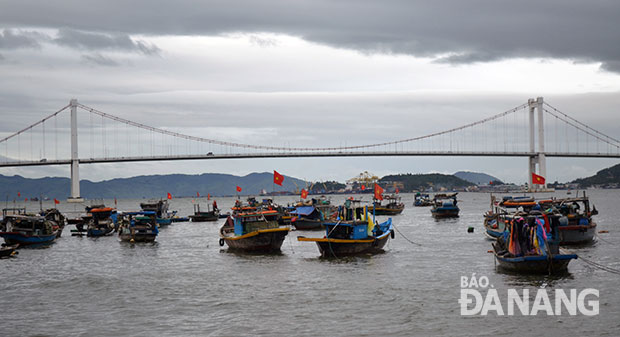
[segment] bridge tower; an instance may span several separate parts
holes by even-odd
[[[71,99],[70,103],[71,111],[70,109],[71,131],[71,195],[67,201],[71,203],[79,203],[84,201],[84,199],[80,197],[79,165],[78,146],[77,112],[77,99]]]
[[[528,177],[529,181],[528,188],[531,191],[540,189],[545,190],[547,187],[546,183],[539,186],[541,188],[534,188],[532,173],[536,173],[536,165],[538,165],[538,172],[537,174],[546,178],[546,161],[544,145],[544,124],[543,119],[544,115],[543,106],[543,97],[539,97],[535,99],[532,98],[528,100],[529,112],[530,141],[529,144],[530,145],[529,152],[530,152],[528,170]],[[535,145],[535,122],[534,113],[537,109],[538,117],[538,152],[536,152]]]

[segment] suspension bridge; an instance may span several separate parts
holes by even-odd
[[[371,144],[331,147],[305,147],[275,146],[239,143],[185,134],[136,122],[86,106],[73,99],[66,106],[46,117],[18,131],[0,139],[0,167],[55,165],[71,165],[71,196],[69,201],[80,201],[79,176],[79,164],[86,164],[120,162],[260,158],[328,157],[411,156],[470,156],[493,157],[528,157],[529,188],[545,189],[547,184],[535,185],[532,181],[532,173],[546,177],[546,157],[620,158],[620,141],[594,129],[562,112],[539,97],[508,110],[478,121],[444,131],[414,137]]]

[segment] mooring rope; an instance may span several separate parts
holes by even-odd
[[[581,260],[590,265],[598,269],[609,272],[615,274],[620,275],[620,270],[607,266],[601,264],[584,257],[580,256],[578,256],[578,260]],[[575,254],[574,252],[564,249],[562,249],[562,254],[566,253]]]
[[[402,234],[398,228],[393,224],[392,225],[396,230],[404,239],[412,244],[419,245],[417,246],[422,246],[421,244],[414,242],[406,237],[404,234]]]

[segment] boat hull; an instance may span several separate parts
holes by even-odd
[[[560,235],[560,244],[563,245],[580,244],[584,244],[592,242],[595,235],[597,225],[593,222],[587,225],[561,226],[558,227]]]
[[[220,218],[219,217],[218,215],[190,215],[188,218],[193,222],[211,222],[216,221]]]
[[[18,244],[22,246],[31,245],[47,244],[54,242],[58,235],[57,231],[51,234],[45,235],[36,235],[30,236],[17,232],[6,232],[0,233],[0,236],[3,237],[7,245],[13,245]]]
[[[432,209],[431,212],[433,217],[436,218],[450,218],[459,217],[459,209],[444,209],[438,208],[440,209]]]
[[[378,207],[374,209],[374,214],[377,215],[396,215],[401,214],[404,209],[404,207],[400,208],[390,208]],[[372,211],[370,208],[369,211]]]
[[[255,231],[241,236],[221,236],[221,240],[228,245],[229,249],[250,252],[259,252],[263,253],[276,252],[280,251],[283,242],[289,231],[289,228],[279,228],[275,229],[271,229]]]
[[[13,256],[17,254],[16,250],[19,246],[19,244],[14,244],[16,245],[7,245],[9,246],[4,245],[1,247],[0,248],[0,258]]]
[[[572,259],[577,259],[577,255],[571,254],[553,254],[551,258],[547,256],[533,256],[511,257],[506,257],[498,254],[498,247],[494,243],[494,254],[499,268],[505,271],[522,274],[555,274],[564,273],[567,271],[568,265]]]
[[[87,236],[90,237],[99,237],[109,235],[111,235],[114,229],[112,226],[111,228],[101,229],[88,229],[87,232]]]
[[[389,240],[389,235],[384,237],[367,243],[347,243],[323,242],[316,242],[322,257],[343,256],[347,256],[371,253],[378,253],[383,251],[383,248]]]
[[[323,230],[324,228],[323,223],[321,220],[301,219],[297,219],[297,220],[290,223],[298,230]]]
[[[133,242],[154,242],[157,236],[157,234],[151,233],[137,233],[134,235],[129,234],[131,233],[125,233],[119,235],[120,240],[126,242],[131,242],[133,238]]]

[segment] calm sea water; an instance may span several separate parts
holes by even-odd
[[[45,249],[22,249],[16,258],[0,260],[0,335],[5,336],[120,336],[243,336],[318,336],[503,335],[618,335],[620,330],[620,276],[596,269],[580,260],[572,261],[567,275],[557,277],[508,275],[496,272],[490,243],[482,233],[482,215],[489,207],[489,195],[481,193],[459,193],[461,218],[449,220],[433,220],[429,208],[413,208],[413,195],[402,194],[407,206],[402,215],[392,217],[397,229],[416,245],[407,241],[398,232],[383,254],[341,259],[321,259],[316,244],[296,241],[297,235],[320,236],[320,232],[291,232],[283,244],[281,255],[247,255],[230,252],[218,245],[218,230],[222,223],[176,223],[162,229],[155,244],[130,244],[119,242],[117,236],[100,238],[72,237],[68,227],[56,243]],[[503,299],[508,288],[537,290],[596,288],[600,291],[600,314],[596,316],[496,316],[460,316],[460,277],[473,275],[487,277]],[[601,214],[595,217],[599,230],[608,230],[593,245],[571,249],[580,255],[620,270],[619,190],[592,190],[587,192]],[[193,212],[191,199],[172,199],[170,208],[185,216]],[[119,200],[119,210],[136,210],[141,200]],[[230,198],[216,198],[220,207],[228,209],[234,200]],[[79,211],[84,207],[62,203],[59,208],[63,211]],[[276,197],[276,203],[288,203],[294,198]],[[38,203],[28,203],[29,210],[38,210]],[[345,196],[333,196],[333,202],[341,202]],[[474,233],[466,233],[469,226],[475,227]],[[560,190],[555,196],[566,196]]]

